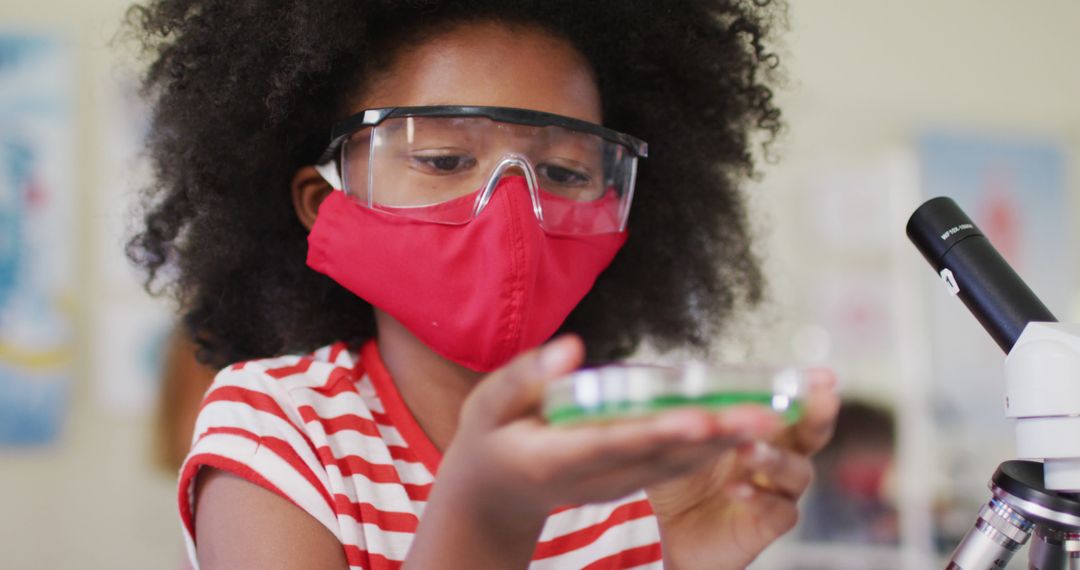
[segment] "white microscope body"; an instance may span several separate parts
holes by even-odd
[[[1006,383],[1005,406],[1006,415],[1016,420],[1016,448],[1019,459],[1044,460],[1044,484],[1046,488],[1061,492],[1080,493],[1080,324],[1033,322],[1026,327],[1005,359],[1005,375]]]

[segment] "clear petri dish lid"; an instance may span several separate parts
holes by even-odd
[[[737,405],[750,404],[766,406],[791,423],[801,417],[807,382],[805,371],[797,367],[762,365],[720,365],[693,361],[681,366],[618,364],[579,370],[552,382],[546,387],[542,413],[551,424],[568,424],[584,421],[603,421],[648,414],[679,406],[697,406],[719,409]]]

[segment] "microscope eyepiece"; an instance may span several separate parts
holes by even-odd
[[[950,249],[966,238],[980,236],[985,237],[972,221],[953,200],[947,197],[938,197],[927,201],[912,214],[906,227],[906,234],[937,272],[944,268],[944,258]]]
[[[951,292],[960,298],[1006,354],[1010,351],[1029,322],[1056,322],[1056,319],[1011,267],[972,221],[954,201],[946,197],[937,197],[926,202],[912,214],[906,227],[908,237],[943,280]]]

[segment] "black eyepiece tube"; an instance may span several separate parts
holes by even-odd
[[[1002,349],[1008,353],[1029,322],[1056,322],[1056,319],[955,202],[947,197],[937,197],[926,202],[913,213],[906,226],[907,235],[953,293],[957,295]]]

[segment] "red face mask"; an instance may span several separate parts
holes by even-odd
[[[320,206],[318,217],[309,237],[308,265],[395,318],[436,353],[468,368],[484,372],[495,369],[519,353],[547,341],[591,287],[627,239],[626,232],[585,235],[552,235],[545,232],[537,221],[524,177],[503,177],[483,211],[465,225],[448,225],[417,220],[364,207],[341,192],[332,192]]]

